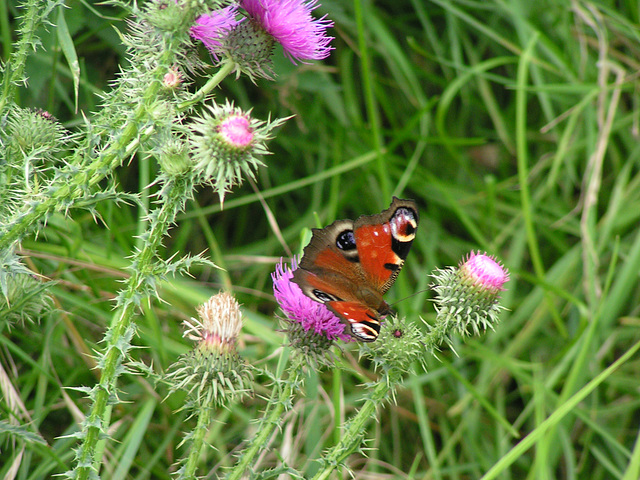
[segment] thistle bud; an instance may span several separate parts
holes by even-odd
[[[166,89],[171,90],[177,90],[183,82],[183,76],[181,72],[177,66],[172,66],[169,70],[163,77],[163,85]]]
[[[254,170],[264,165],[257,157],[269,153],[264,143],[271,138],[270,131],[285,121],[283,119],[270,122],[265,122],[254,119],[250,116],[250,112],[244,112],[240,109],[227,102],[227,104],[208,107],[209,111],[204,113],[191,127],[193,133],[191,140],[193,157],[196,163],[196,168],[200,175],[202,183],[211,183],[213,187],[218,193],[222,204],[225,195],[233,186],[241,183],[243,174],[255,180]]]
[[[463,262],[456,268],[451,267],[443,270],[437,270],[432,276],[435,280],[432,288],[437,294],[435,301],[437,314],[436,321],[436,329],[442,332],[444,336],[448,336],[450,331],[465,336],[471,333],[478,335],[498,322],[498,314],[503,308],[498,304],[499,294],[503,289],[503,285],[510,279],[507,270],[492,257],[485,254],[471,252]]]
[[[189,353],[181,357],[172,368],[166,379],[171,385],[172,392],[179,389],[187,390],[195,406],[204,406],[221,405],[234,398],[238,398],[248,392],[248,384],[251,380],[251,369],[242,359],[236,350],[237,339],[242,326],[242,318],[238,302],[229,293],[218,293],[197,309],[198,317],[184,322],[186,327],[185,335],[196,342],[194,349]]]
[[[6,129],[8,156],[19,154],[25,158],[30,157],[34,154],[44,160],[52,160],[55,153],[59,152],[68,140],[68,134],[64,128],[53,115],[43,110],[19,109],[15,108],[10,114],[7,122]]]

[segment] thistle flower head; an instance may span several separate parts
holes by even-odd
[[[509,274],[493,257],[483,254],[472,252],[467,257],[465,261],[460,264],[460,269],[467,281],[471,282],[479,288],[486,290],[495,294],[504,289],[503,286],[509,279]]]
[[[320,358],[330,347],[335,339],[339,339],[346,342],[352,341],[352,337],[345,332],[345,327],[337,316],[332,313],[324,304],[315,301],[305,295],[297,284],[292,282],[293,272],[298,266],[298,261],[294,256],[290,267],[284,264],[282,259],[276,266],[276,270],[272,275],[274,294],[278,304],[285,315],[284,321],[287,325],[286,331],[293,346],[303,353]]]
[[[200,17],[191,31],[192,36],[204,43],[217,60],[221,57],[233,63],[237,74],[246,73],[252,80],[256,77],[273,78],[271,58],[275,44],[280,43],[286,56],[293,62],[324,59],[330,54],[332,37],[326,35],[327,28],[332,27],[333,23],[324,17],[315,20],[310,13],[318,6],[317,0],[241,0],[240,5],[246,11],[247,17],[236,21],[237,7],[228,7]]]
[[[254,170],[264,165],[257,157],[269,153],[264,143],[271,138],[270,131],[283,123],[285,119],[281,119],[271,122],[264,122],[252,118],[249,112],[245,112],[228,102],[223,105],[214,105],[191,125],[191,146],[196,170],[200,176],[200,183],[210,183],[218,193],[222,204],[225,195],[232,187],[242,182],[243,174],[255,180]]]
[[[221,9],[213,11],[211,13],[202,15],[196,20],[196,24],[190,29],[190,33],[193,38],[202,42],[218,62],[218,55],[221,51],[223,39],[241,22],[236,19],[238,12],[238,8],[235,4]]]
[[[330,44],[333,37],[326,36],[326,30],[333,26],[333,22],[329,21],[325,16],[319,19],[313,19],[311,12],[319,6],[316,0],[307,1],[299,0],[241,0],[241,5],[253,20],[279,43],[282,45],[285,55],[295,64],[296,60],[304,62],[306,60],[320,60],[328,57],[332,49]]]
[[[212,297],[196,309],[199,319],[192,319],[193,323],[185,322],[187,329],[185,335],[198,342],[198,348],[223,355],[234,354],[236,342],[242,326],[242,319],[239,304],[231,294],[223,292]]]
[[[499,313],[503,308],[498,304],[499,294],[509,277],[508,271],[492,257],[485,254],[471,252],[463,262],[456,268],[451,267],[443,270],[437,270],[432,276],[435,281],[431,287],[437,294],[435,301],[437,314],[434,329],[440,332],[443,338],[448,338],[451,331],[462,335],[469,335],[470,330],[476,335],[497,323]]]
[[[171,386],[171,391],[186,390],[189,394],[192,406],[205,407],[220,405],[233,398],[237,398],[248,392],[247,384],[251,381],[251,369],[241,358],[236,350],[237,339],[242,326],[242,318],[238,302],[229,293],[218,293],[197,309],[198,317],[185,322],[186,330],[184,335],[196,342],[195,348],[189,353],[181,357],[171,368],[166,380]]]

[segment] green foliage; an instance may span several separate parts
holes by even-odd
[[[167,478],[185,469],[183,440],[203,442],[193,468],[201,475],[251,474],[255,479],[281,475],[323,478],[352,472],[357,477],[637,479],[640,475],[637,333],[640,315],[640,167],[636,60],[640,55],[640,19],[634,2],[466,2],[434,1],[326,2],[314,13],[333,19],[334,52],[326,61],[294,66],[277,51],[273,59],[274,80],[221,75],[184,28],[207,7],[191,0],[188,19],[155,2],[128,5],[33,1],[1,3],[2,70],[0,104],[0,321],[2,352],[0,358],[2,479],[17,465],[17,478],[38,479],[80,470],[106,478]],[[333,350],[336,369],[304,368],[290,353],[276,320],[270,276],[279,257],[301,251],[303,229],[382,210],[394,195],[416,200],[422,220],[407,263],[387,298],[404,318],[403,331],[428,336],[436,317],[428,290],[432,270],[457,264],[468,251],[480,249],[498,257],[512,274],[501,300],[500,322],[481,337],[449,338],[441,350],[404,345],[411,356],[398,359],[407,374],[390,376],[384,367],[396,359],[391,328],[373,345],[343,344]],[[195,307],[220,290],[231,290],[243,306],[245,322],[237,350],[254,367],[253,397],[209,411],[207,419],[181,411],[191,398],[139,373],[165,371],[179,358],[189,358],[192,342],[182,336],[181,322],[194,315]],[[222,208],[219,193],[195,175],[186,140],[213,97],[219,106],[224,100],[277,128],[266,145],[272,155],[234,168]],[[183,81],[176,89],[163,81],[176,68]],[[34,114],[45,109],[59,124]],[[245,471],[231,469],[246,458]]]

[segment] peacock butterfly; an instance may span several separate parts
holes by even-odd
[[[380,318],[392,313],[390,307],[383,299],[383,295],[395,281],[403,265],[415,236],[419,218],[416,203],[411,200],[404,200],[394,197],[390,207],[377,215],[361,216],[355,220],[339,220],[322,229],[313,229],[312,239],[303,252],[303,257],[293,276],[293,281],[300,286],[304,294],[316,301],[324,304],[343,321],[351,335],[360,340],[368,342],[377,339],[380,329]]]

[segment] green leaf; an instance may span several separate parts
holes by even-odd
[[[69,31],[64,15],[64,10],[62,6],[58,8],[57,25],[57,35],[63,53],[66,59],[73,78],[75,103],[76,112],[78,105],[78,96],[80,76],[80,68],[73,40]]]

